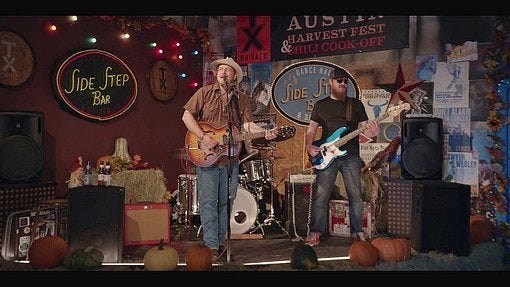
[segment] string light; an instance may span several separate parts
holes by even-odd
[[[57,30],[57,26],[53,24],[49,26],[49,30],[52,31],[56,31]]]
[[[187,74],[186,76],[186,72],[185,74],[184,72],[180,74],[181,79],[182,78],[186,78]]]
[[[125,40],[130,38],[130,34],[128,33],[123,33],[122,35],[121,33],[121,38]]]
[[[199,53],[199,51],[197,50],[193,50],[192,53],[192,55],[198,55]]]
[[[98,41],[97,40],[94,36],[90,36],[87,41],[88,41],[88,43],[94,44]]]
[[[156,42],[152,42],[148,45],[151,47],[155,48],[157,45],[157,43]]]
[[[78,20],[78,17],[74,15],[69,17],[70,21],[75,22]]]

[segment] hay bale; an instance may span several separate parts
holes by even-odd
[[[112,174],[111,185],[120,186],[125,187],[125,203],[132,204],[142,202],[156,202],[154,203],[168,202],[165,198],[166,190],[166,179],[162,170],[158,169],[146,169],[144,170],[127,170]]]

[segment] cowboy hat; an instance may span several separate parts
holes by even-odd
[[[232,58],[228,57],[223,59],[218,59],[212,62],[211,66],[214,71],[217,71],[218,67],[223,64],[229,66],[235,70],[236,74],[237,84],[240,84],[243,78],[243,72],[241,68]]]

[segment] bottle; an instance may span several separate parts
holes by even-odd
[[[90,160],[89,162],[88,160],[85,168],[84,181],[84,185],[92,185],[92,169],[90,164]]]
[[[109,186],[111,183],[111,165],[109,161],[107,161],[105,167],[103,176],[104,184],[105,186]]]
[[[100,163],[98,171],[98,186],[103,186],[104,184],[104,162],[102,161],[100,161]]]

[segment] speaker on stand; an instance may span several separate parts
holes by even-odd
[[[43,142],[44,118],[42,112],[8,112],[4,111],[0,113],[0,183],[21,183],[40,182],[43,177]]]
[[[401,126],[401,173],[403,179],[438,180],[442,179],[443,159],[443,123],[441,118],[427,117],[413,117],[411,118],[403,118]]]

